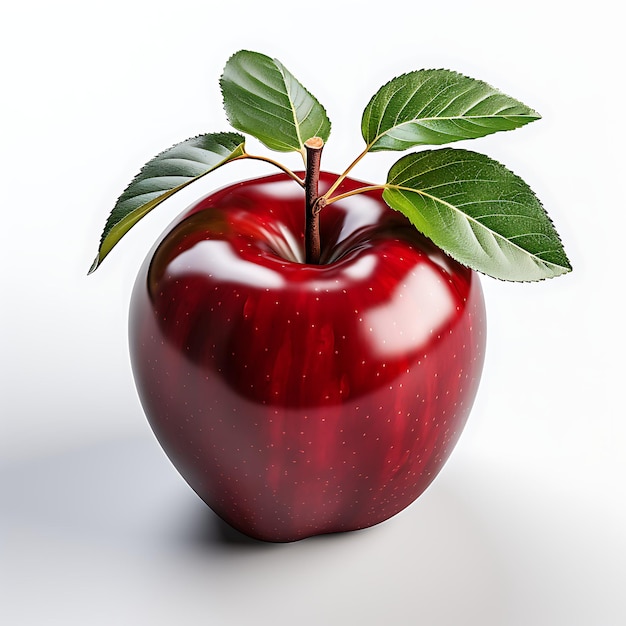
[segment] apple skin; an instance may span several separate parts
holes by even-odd
[[[411,504],[435,478],[453,449],[468,417],[482,371],[486,335],[484,299],[477,274],[453,261],[416,231],[403,216],[387,207],[379,192],[366,192],[326,206],[321,213],[322,264],[303,264],[303,189],[282,174],[235,184],[206,196],[181,215],[152,250],[139,272],[130,305],[130,357],[140,399],[153,431],[171,461],[193,489],[222,519],[246,535],[267,541],[286,542],[320,534],[366,528],[387,519]],[[337,177],[324,172],[319,180],[321,194]],[[345,192],[364,185],[348,178],[338,191]]]

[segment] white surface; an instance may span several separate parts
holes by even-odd
[[[529,2],[510,8],[497,2],[399,3],[392,19],[367,14],[364,3],[317,1],[311,17],[323,35],[314,59],[305,52],[306,19],[301,5],[281,1],[222,3],[178,1],[90,3],[15,2],[3,14],[0,53],[3,61],[0,169],[3,175],[0,259],[3,274],[0,325],[3,369],[0,381],[0,623],[12,624],[274,624],[400,624],[508,626],[616,626],[626,623],[626,504],[624,495],[626,430],[623,405],[624,354],[622,244],[625,222],[622,197],[624,128],[619,115],[624,98],[622,26],[609,1],[601,0],[585,12],[568,3]],[[423,497],[397,518],[368,531],[273,547],[240,540],[223,529],[172,469],[152,437],[135,396],[126,347],[126,314],[133,277],[156,235],[196,196],[240,177],[268,172],[262,166],[226,168],[157,210],[131,233],[94,276],[86,277],[104,221],[121,190],[146,160],[171,144],[198,133],[227,130],[216,81],[229,54],[244,47],[276,56],[325,104],[334,126],[324,157],[325,169],[340,170],[360,151],[359,114],[377,88],[396,74],[423,67],[447,67],[484,79],[539,110],[545,119],[522,129],[458,145],[498,158],[530,183],[554,218],[576,270],[568,277],[535,285],[511,285],[484,279],[489,319],[487,364],[477,404],[450,463]],[[354,175],[378,182],[398,154],[370,155]]]
[[[227,528],[187,489],[149,437],[124,437],[59,451],[3,468],[4,528],[0,615],[6,624],[162,625],[191,623],[284,625],[402,624],[512,626],[567,624],[571,626],[621,624],[625,614],[620,608],[624,570],[623,528],[611,507],[591,493],[581,498],[561,484],[541,483],[540,476],[517,473],[478,459],[453,460],[433,487],[407,510],[386,523],[362,532],[314,538],[291,544],[276,545],[254,542]]]

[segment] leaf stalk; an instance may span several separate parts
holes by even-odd
[[[372,191],[384,190],[390,186],[386,184],[380,185],[374,185],[364,186],[328,199],[324,196],[319,199],[324,200],[324,206],[329,205],[337,201],[342,200],[351,196]]]
[[[249,159],[256,160],[268,163],[276,167],[285,173],[302,187],[305,188],[305,181],[303,180],[295,173],[290,169],[279,162],[271,158],[259,155],[253,155],[246,153],[231,160],[234,161],[244,159]]]
[[[347,168],[337,179],[329,189],[323,197],[328,201],[330,197],[336,190],[341,184],[356,165],[366,156],[369,151],[369,144],[364,151],[357,156],[354,160]]]

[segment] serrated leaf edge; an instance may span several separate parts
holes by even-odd
[[[381,91],[393,82],[404,78],[408,76],[422,72],[444,72],[462,78],[478,82],[493,90],[494,94],[489,95],[475,103],[469,109],[473,108],[492,95],[502,95],[518,102],[529,110],[530,114],[504,115],[497,114],[477,116],[454,116],[421,118],[417,118],[397,125],[387,131],[380,133],[380,122],[377,129],[377,134],[373,141],[367,144],[366,150],[371,152],[382,151],[389,151],[392,149],[386,148],[382,148],[376,151],[376,144],[381,138],[388,134],[393,130],[411,124],[419,124],[436,121],[449,121],[457,119],[461,119],[469,121],[479,119],[490,119],[496,117],[501,117],[506,119],[515,118],[530,118],[522,126],[528,123],[541,119],[541,115],[533,109],[525,104],[500,90],[485,81],[471,77],[462,73],[444,68],[425,68],[423,69],[406,72],[391,79],[384,84],[372,95],[365,108],[364,113],[370,109],[370,105]],[[423,143],[414,143],[410,146],[407,146],[406,150],[419,145],[430,145]],[[456,96],[451,102],[459,98],[467,91]],[[427,107],[431,100],[422,107],[422,111]],[[423,87],[424,83],[415,90],[416,91]],[[399,117],[401,110],[395,118]],[[409,103],[410,97],[407,102],[404,106]],[[450,104],[448,102],[446,109]],[[362,118],[362,127],[364,122]]]
[[[525,183],[553,228],[555,236],[561,245],[561,250],[567,265],[561,265],[541,259],[538,255],[530,252],[506,237],[487,227],[476,219],[462,211],[457,207],[437,197],[419,190],[387,182],[384,186],[385,190],[392,189],[420,195],[445,206],[462,216],[481,229],[487,231],[498,243],[499,248],[503,249],[499,242],[505,242],[533,259],[534,263],[538,266],[556,268],[552,274],[535,279],[507,279],[492,274],[468,263],[460,258],[459,255],[442,247],[436,242],[432,241],[454,260],[467,267],[495,279],[510,282],[539,282],[543,280],[554,278],[572,271],[572,267],[563,247],[561,237],[554,226],[553,221],[532,189]],[[422,232],[413,221],[400,209],[393,206],[383,191],[383,199],[392,209],[397,210],[407,217],[416,228],[430,239],[427,234]],[[488,156],[477,152],[494,163],[500,166],[521,180],[517,174],[507,167]],[[481,248],[484,250],[474,232],[474,228],[470,228]],[[444,148],[448,150],[454,150],[451,148]]]
[[[325,119],[328,123],[328,131],[324,140],[326,141],[330,135],[332,125],[326,109],[312,92],[304,86],[302,82],[293,74],[286,67],[279,59],[252,50],[242,49],[232,54],[228,59],[225,65],[225,69],[233,58],[242,53],[252,54],[261,56],[273,63],[281,76],[284,87],[284,94],[288,100],[292,118],[289,123],[294,127],[298,144],[297,146],[274,139],[275,144],[281,144],[282,148],[268,146],[265,142],[254,133],[243,129],[230,118],[225,102],[223,78],[224,80],[224,72],[222,72],[219,83],[224,109],[229,123],[235,128],[240,131],[253,136],[271,150],[282,152],[298,152],[304,157],[306,152],[304,144],[309,139],[319,134],[324,125],[323,120],[313,135],[303,139],[301,132],[302,123],[309,115],[310,111],[302,121],[298,120],[294,103],[288,84],[287,75],[291,77],[322,111]]]
[[[162,195],[138,207],[111,224],[106,223],[101,235],[98,252],[87,274],[94,272],[126,233],[149,212],[164,201],[179,191],[237,157],[245,155],[245,137],[232,132],[211,133],[216,136],[227,135],[240,138],[242,142],[227,157],[206,171],[171,189],[164,191]],[[138,180],[148,166],[174,148],[186,142],[205,136],[205,134],[199,134],[174,144],[162,151],[146,162],[139,172],[131,181],[117,199],[111,213],[115,210],[122,201],[126,200],[124,197],[127,192]],[[118,236],[116,231],[122,227],[122,231]],[[106,243],[112,238],[111,244]]]

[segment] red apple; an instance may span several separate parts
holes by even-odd
[[[482,369],[485,340],[485,306],[477,274],[452,260],[417,232],[402,215],[388,208],[378,192],[369,192],[327,205],[321,213],[322,264],[309,266],[303,262],[303,190],[284,174],[236,184],[205,197],[179,217],[149,255],[138,276],[131,303],[130,340],[132,364],[139,394],[152,428],[171,461],[200,497],[225,521],[249,536],[280,543],[318,534],[365,528],[386,520],[412,503],[431,483],[453,449],[471,409]],[[319,192],[323,193],[337,176],[322,173]],[[363,186],[346,178],[339,193]]]

